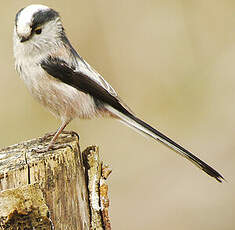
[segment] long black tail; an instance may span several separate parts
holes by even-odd
[[[212,177],[214,177],[218,182],[222,182],[224,180],[223,176],[207,164],[194,155],[190,152],[169,138],[146,123],[133,115],[133,114],[129,113],[125,115],[117,110],[110,107],[108,109],[113,113],[120,118],[121,121],[130,127],[131,127],[146,134],[154,139],[159,141],[179,154],[185,158],[189,160],[195,165]]]

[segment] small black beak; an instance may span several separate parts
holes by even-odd
[[[21,37],[20,40],[21,43],[26,41],[29,40],[29,37]]]

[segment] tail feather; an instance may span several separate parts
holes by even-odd
[[[149,125],[132,114],[130,113],[124,115],[124,114],[111,107],[106,108],[118,117],[120,118],[120,120],[128,126],[149,136],[159,141],[182,156],[190,161],[199,168],[205,172],[212,177],[214,177],[218,182],[222,182],[224,180],[223,176],[214,169],[204,162],[187,150],[166,136]]]

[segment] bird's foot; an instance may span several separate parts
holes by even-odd
[[[79,135],[74,131],[68,131],[64,130],[63,132],[62,130],[62,134],[70,134],[72,136],[76,136],[79,140]]]
[[[52,137],[55,137],[53,136],[57,133],[55,132],[51,132],[47,133],[42,137],[39,138],[39,141],[42,142],[43,142]]]
[[[40,142],[43,142],[49,139],[54,137],[56,134],[56,132],[48,132],[50,133],[46,133],[44,136],[39,138]],[[72,131],[65,131],[65,130],[60,133],[62,134],[70,134],[72,136],[77,136],[78,140],[79,138],[79,136],[76,132]]]
[[[38,153],[41,153],[55,150],[68,147],[73,148],[68,144],[63,144],[57,143],[55,142],[58,136],[59,136],[58,131],[56,132],[51,132],[44,135],[43,137],[39,138],[39,142],[42,143],[47,141],[51,141],[50,142],[47,147],[37,148],[33,148],[31,151]],[[79,137],[77,133],[73,131],[61,131],[60,135],[61,134],[70,134],[72,136],[77,136],[78,140],[79,138]]]
[[[65,148],[69,147],[72,151],[72,146],[68,144],[50,144],[46,147],[38,148],[33,148],[32,147],[31,152],[38,153],[44,153],[50,151],[52,151]]]

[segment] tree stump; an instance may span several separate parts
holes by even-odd
[[[105,180],[108,178],[105,175],[111,172],[108,167],[104,167],[99,158],[98,148],[94,146],[87,148],[81,155],[78,135],[72,132],[60,135],[55,146],[54,150],[38,153],[34,149],[45,149],[51,139],[50,135],[11,146],[4,149],[0,150],[0,230],[11,229],[43,229],[68,230],[103,229],[107,230],[111,229],[108,214],[108,203],[107,188]]]

